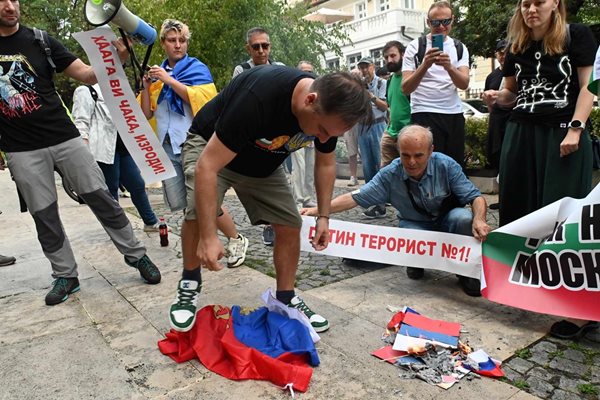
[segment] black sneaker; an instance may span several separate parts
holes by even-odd
[[[267,246],[273,246],[275,239],[275,233],[273,227],[270,225],[265,225],[263,229],[262,235],[263,243]]]
[[[56,305],[63,302],[67,300],[70,294],[74,293],[80,290],[78,278],[67,278],[61,277],[56,279],[53,283],[53,287],[48,293],[45,298],[46,305]]]
[[[125,262],[130,266],[139,270],[140,275],[147,283],[152,284],[158,284],[161,280],[161,276],[160,272],[154,263],[150,259],[146,254],[142,258],[134,262],[129,262],[125,257]]]
[[[474,278],[459,276],[459,282],[463,290],[468,296],[475,297],[481,297],[480,286],[481,288],[480,280]]]
[[[415,280],[423,279],[424,275],[424,269],[422,268],[408,267],[407,266],[406,271],[408,278]]]
[[[385,206],[381,205],[375,205],[370,208],[361,214],[366,217],[370,219],[376,219],[385,217],[386,213],[386,209]]]

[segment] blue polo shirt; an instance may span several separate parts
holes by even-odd
[[[378,204],[389,203],[398,211],[398,217],[402,220],[419,221],[434,221],[440,217],[443,201],[452,194],[457,198],[459,204],[463,206],[471,203],[482,194],[466,176],[459,164],[449,157],[441,153],[433,152],[428,162],[426,172],[419,181],[409,177],[403,167],[400,158],[395,159],[392,163],[380,170],[370,182],[352,193],[352,197],[357,204],[365,208]],[[431,216],[426,215],[416,210],[408,194],[408,187],[410,187],[414,202]]]

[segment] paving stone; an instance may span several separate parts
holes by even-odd
[[[524,374],[534,366],[534,364],[528,361],[518,357],[515,358],[509,361],[509,366],[519,373]]]
[[[511,381],[514,382],[519,380],[523,380],[523,375],[517,372],[508,366],[503,365],[502,368],[503,372],[505,373],[505,377]]]
[[[578,385],[587,383],[589,383],[583,380],[577,380],[571,379],[567,377],[561,376],[559,379],[558,387],[563,390],[579,394],[579,391],[577,387]]]
[[[548,382],[539,378],[534,376],[531,376],[525,380],[529,385],[529,392],[534,395],[542,398],[546,398],[555,388]]]
[[[589,368],[588,366],[575,361],[572,361],[561,357],[557,357],[550,362],[549,367],[556,370],[561,371],[567,372],[575,375],[578,377],[583,377],[587,373]]]
[[[568,349],[564,351],[563,356],[565,358],[569,360],[575,361],[580,363],[584,363],[585,361],[585,355],[580,351],[572,349]]]
[[[549,357],[549,353],[540,350],[534,351],[532,349],[532,356],[527,360],[529,361],[536,364],[543,366],[546,366],[549,362],[550,358]]]
[[[545,381],[550,381],[554,375],[554,374],[547,370],[543,368],[539,367],[533,367],[526,375],[531,376],[539,378]]]
[[[541,341],[532,347],[531,348],[531,352],[536,352],[541,351],[549,353],[556,352],[557,348],[556,344],[548,341],[543,340],[545,341]]]
[[[552,400],[573,400],[580,397],[575,397],[574,394],[560,389],[556,389],[550,398]]]
[[[590,378],[591,383],[596,384],[600,384],[600,367],[596,365],[595,365],[591,367],[591,380]]]

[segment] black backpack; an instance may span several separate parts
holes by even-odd
[[[56,70],[56,66],[51,56],[52,54],[51,49],[49,45],[49,41],[47,32],[34,27],[33,29],[35,38],[35,40],[43,50],[47,60],[50,67],[51,73],[52,75]]]
[[[419,67],[424,57],[426,50],[426,46],[427,42],[426,40],[426,36],[420,36],[418,39],[418,50],[414,57],[415,69]],[[464,50],[464,45],[457,39],[453,39],[457,54],[457,60],[463,59],[462,58]]]

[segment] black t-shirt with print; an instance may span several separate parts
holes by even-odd
[[[51,146],[79,136],[79,133],[69,117],[52,81],[52,71],[41,45],[37,43],[32,29],[21,25],[17,32],[7,37],[0,37],[0,130],[0,149],[7,152],[14,152],[34,150]],[[49,44],[57,72],[61,72],[78,58],[71,53],[59,42],[49,36]]]
[[[226,166],[230,170],[250,177],[266,177],[273,173],[284,161],[290,152],[296,151],[314,141],[317,150],[324,153],[335,151],[337,138],[333,138],[322,144],[313,137],[302,134],[298,121],[292,112],[291,103],[293,90],[302,78],[314,78],[313,75],[285,66],[264,65],[255,67],[237,76],[213,99],[204,106],[196,115],[190,128],[190,133],[200,135],[208,141],[215,131],[217,136],[226,147],[238,155]]]
[[[511,115],[511,120],[516,121],[555,126],[568,123],[573,115],[580,88],[577,67],[593,66],[596,46],[595,39],[591,31],[587,26],[579,24],[569,24],[571,38],[568,51],[562,55],[552,56],[546,55],[543,51],[542,41],[533,41],[523,54],[514,54],[508,51],[506,57],[503,70],[506,77],[514,76],[517,84],[517,101]]]

